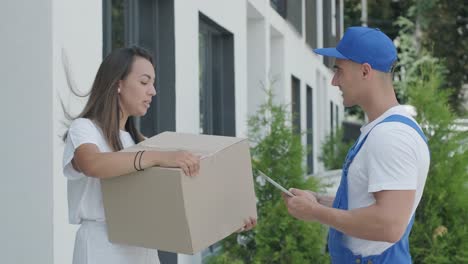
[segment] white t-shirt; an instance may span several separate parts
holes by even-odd
[[[73,264],[91,264],[104,263],[125,264],[129,263],[142,264],[159,264],[159,260],[157,250],[143,248],[139,247],[115,244],[109,242],[102,199],[100,180],[97,178],[87,176],[82,173],[76,171],[73,167],[71,162],[74,156],[75,150],[81,145],[87,143],[95,144],[101,152],[112,152],[103,135],[101,129],[94,124],[91,120],[84,118],[80,118],[73,121],[69,129],[64,151],[63,162],[63,171],[68,180],[69,223],[74,224],[81,224],[77,232],[76,237],[73,258]],[[120,131],[120,138],[124,148],[134,145],[135,143],[128,132]]]
[[[384,190],[416,190],[415,198],[412,212],[414,213],[421,199],[430,164],[430,156],[427,144],[414,128],[399,122],[386,122],[379,125],[372,130],[363,146],[352,162],[348,174],[348,206],[349,210],[357,208],[368,207],[376,202],[372,193]],[[344,244],[355,254],[365,256],[380,254],[392,245],[393,243],[372,241],[356,238],[344,235]],[[399,114],[414,120],[403,106],[395,106],[388,110],[378,118],[362,127],[359,140],[363,139],[374,126],[390,115]]]
[[[101,129],[94,124],[91,120],[84,118],[79,118],[73,121],[69,129],[64,151],[63,160],[63,172],[68,181],[68,194],[69,222],[72,224],[80,224],[83,220],[104,221],[105,219],[100,182],[99,178],[89,177],[76,171],[73,167],[71,162],[74,156],[75,150],[81,145],[87,143],[95,144],[101,152],[112,152],[103,135]],[[124,131],[120,131],[120,138],[124,148],[134,145],[135,143],[128,132]]]

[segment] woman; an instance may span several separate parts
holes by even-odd
[[[73,260],[73,264],[111,263],[116,264],[145,263],[159,263],[157,251],[138,247],[113,244],[108,241],[100,183],[100,179],[115,177],[154,166],[175,167],[181,168],[187,176],[197,176],[199,169],[199,158],[191,153],[180,151],[167,152],[149,151],[134,153],[117,152],[144,140],[143,135],[137,130],[133,118],[145,115],[156,92],[154,85],[155,79],[154,65],[151,55],[142,48],[132,47],[116,50],[106,57],[100,66],[91,89],[89,99],[82,113],[71,124],[65,138],[65,147],[63,161],[64,174],[68,180],[69,219],[71,224],[81,224],[76,236]],[[256,223],[256,219],[250,219],[245,222],[244,230],[251,229]]]

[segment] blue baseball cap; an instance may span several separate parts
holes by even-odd
[[[336,48],[326,48],[314,49],[315,53],[325,56],[333,57],[353,61],[360,64],[366,63],[370,64],[372,68],[384,72],[390,72],[397,58],[397,51],[391,39],[377,28],[359,27],[349,27],[344,34],[343,38],[341,39]]]

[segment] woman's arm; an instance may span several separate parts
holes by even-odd
[[[72,163],[74,169],[90,177],[103,178],[109,178],[127,174],[135,171],[135,166],[134,164],[136,152],[100,152],[97,146],[93,144],[83,144],[76,149]],[[139,154],[136,162],[138,167],[143,169],[155,166],[170,167],[174,167],[181,168],[187,176],[197,176],[199,169],[199,157],[184,151],[172,151],[168,152],[154,151],[145,151],[142,155],[140,164],[139,159]]]

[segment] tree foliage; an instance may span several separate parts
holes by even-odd
[[[410,247],[414,263],[468,263],[468,206],[468,146],[462,144],[468,137],[468,132],[457,131],[454,123],[455,113],[451,108],[449,102],[451,91],[447,87],[446,77],[449,73],[441,60],[433,57],[423,48],[418,50],[414,41],[413,42],[415,26],[410,20],[400,18],[399,22],[402,27],[400,34],[401,66],[402,70],[399,74],[400,81],[398,86],[407,101],[417,109],[417,119],[428,138],[431,154],[431,164],[422,199],[416,212],[415,222],[410,238]]]
[[[327,228],[317,223],[310,223],[298,220],[290,216],[279,191],[273,186],[257,179],[255,188],[258,201],[257,208],[259,217],[257,227],[246,233],[232,235],[222,242],[223,252],[210,259],[208,263],[289,263],[293,264],[312,263],[329,263],[328,256],[325,252],[325,247]],[[274,105],[272,93],[268,92],[267,102],[261,106],[257,114],[249,119],[249,138],[253,145],[251,149],[254,171],[260,170],[285,187],[294,187],[303,189],[316,190],[318,187],[318,183],[314,178],[304,179],[304,169],[302,163],[305,152],[301,144],[299,135],[292,131],[290,113],[285,105]]]
[[[347,154],[354,142],[348,142],[344,141],[343,132],[344,132],[343,128],[337,129],[337,133],[327,136],[321,147],[321,154],[318,159],[323,162],[324,166],[327,170],[341,169],[345,160]]]
[[[449,101],[453,108],[459,112],[461,112],[460,106],[461,90],[463,84],[468,82],[468,3],[464,0],[453,0],[449,1],[441,0],[419,0],[417,7],[419,20],[421,24],[421,46],[432,53],[432,56],[442,61],[447,71],[447,78],[443,81],[447,82],[447,87],[451,87],[449,97]]]
[[[407,88],[410,103],[418,109],[418,120],[428,137],[431,154],[431,164],[422,199],[417,210],[413,230],[409,240],[414,263],[468,263],[468,147],[459,144],[468,137],[467,132],[462,132],[454,130],[454,115],[448,104],[449,93],[445,90],[440,89],[440,85],[444,83],[442,65],[436,59],[424,61],[415,73],[420,77],[416,80],[409,83]]]

